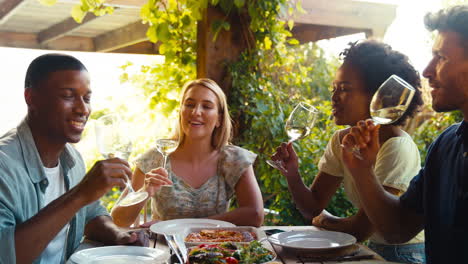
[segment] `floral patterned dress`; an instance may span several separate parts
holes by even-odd
[[[217,173],[206,181],[203,185],[198,188],[193,188],[187,184],[172,171],[169,156],[167,166],[169,173],[169,178],[174,184],[170,186],[163,186],[152,198],[151,206],[153,219],[166,220],[184,218],[202,218],[222,213],[227,212],[229,208],[229,203],[235,192],[235,187],[238,181],[247,168],[255,161],[257,155],[243,148],[231,145],[221,148],[217,166]],[[136,162],[138,168],[145,174],[155,168],[163,166],[163,157],[154,147],[142,155]]]

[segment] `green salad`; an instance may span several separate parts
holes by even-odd
[[[189,253],[189,262],[195,264],[224,264],[222,263],[231,264],[256,264],[269,262],[275,258],[274,254],[269,250],[262,246],[261,242],[253,241],[249,243],[238,243],[228,242],[216,244],[203,244],[190,248]]]

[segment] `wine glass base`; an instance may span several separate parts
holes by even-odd
[[[287,171],[284,167],[281,161],[279,161],[267,160],[266,162],[272,167],[276,169],[281,170],[287,172]]]
[[[360,160],[364,160],[364,159],[360,152],[360,148],[358,146],[354,146],[350,148],[347,148],[345,145],[341,144],[340,146],[345,150],[349,152],[353,153],[354,156]]]
[[[119,206],[123,206],[121,207],[128,206],[132,206],[140,203],[147,199],[149,195],[148,192],[130,192],[120,201]]]

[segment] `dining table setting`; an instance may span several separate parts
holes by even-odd
[[[175,219],[155,223],[149,228],[132,229],[148,232],[150,242],[148,247],[132,246],[105,246],[93,241],[85,240],[67,262],[67,264],[77,264],[90,263],[94,264],[121,263],[143,264],[156,263],[166,264],[181,263],[197,263],[212,264],[225,263],[229,264],[244,263],[267,263],[271,264],[290,263],[321,263],[332,264],[336,263],[383,264],[390,264],[395,262],[388,262],[376,253],[361,243],[357,243],[355,238],[351,235],[339,232],[328,231],[312,226],[266,226],[258,227],[236,226],[228,222],[209,219]]]

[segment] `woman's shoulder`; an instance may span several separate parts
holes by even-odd
[[[383,144],[382,143],[381,149],[397,147],[417,147],[414,141],[410,135],[406,132],[404,130],[400,130],[398,134],[388,138]]]
[[[341,143],[343,139],[349,132],[351,128],[349,127],[350,128],[346,128],[335,131],[330,140],[335,141],[337,141]]]
[[[251,159],[255,159],[257,155],[254,153],[244,148],[238,146],[232,145],[227,145],[223,147],[222,147],[220,151],[220,158],[224,161],[249,158]]]
[[[154,147],[149,149],[142,154],[137,158],[135,162],[138,168],[144,172],[145,173],[152,169],[153,168],[158,167],[161,162],[163,157],[162,156],[160,152]]]

